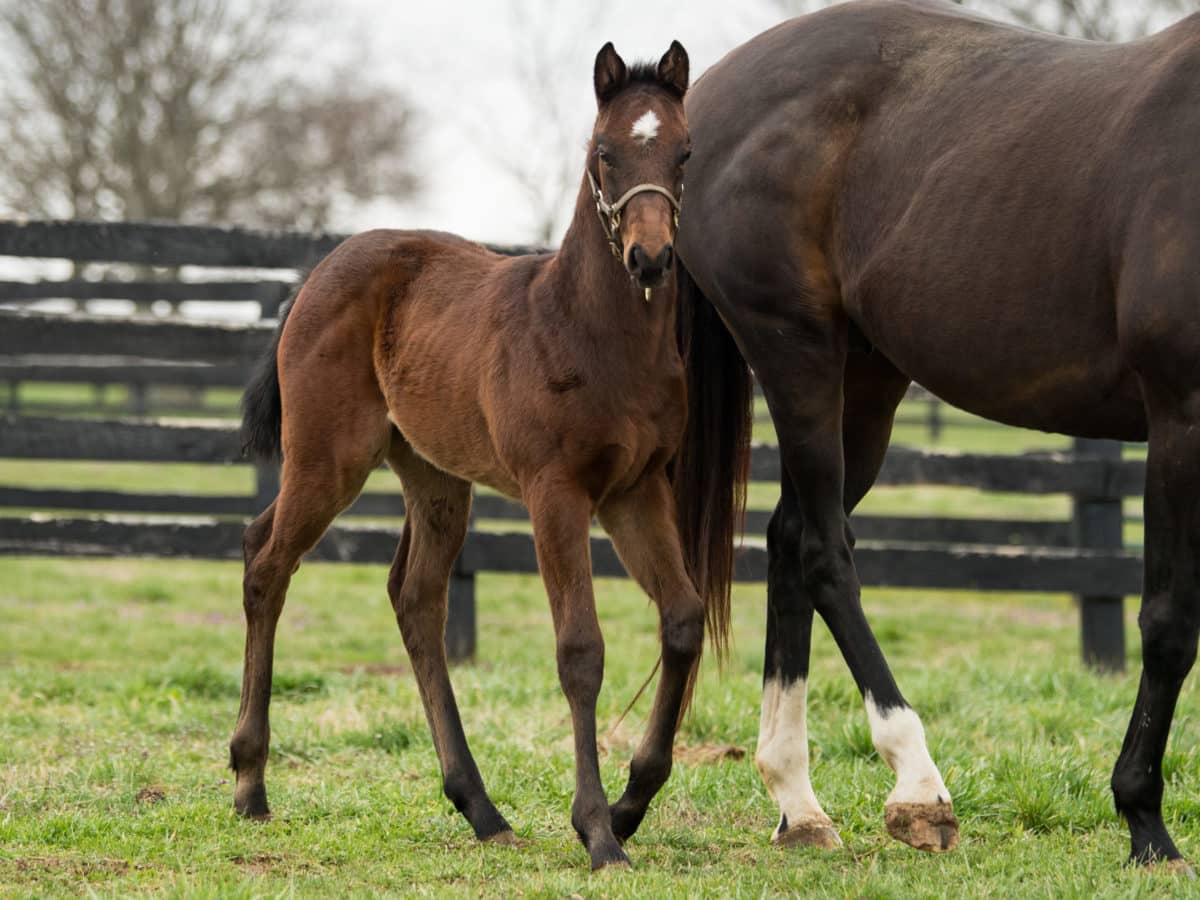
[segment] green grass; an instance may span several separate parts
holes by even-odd
[[[309,564],[296,576],[279,632],[268,785],[276,818],[263,826],[233,816],[226,746],[237,710],[242,638],[238,567],[229,563],[0,559],[0,894],[14,896],[74,894],[200,896],[350,895],[565,896],[1139,897],[1192,894],[1188,883],[1123,867],[1127,835],[1113,813],[1106,783],[1135,691],[1135,677],[1089,674],[1078,662],[1078,621],[1067,597],[868,591],[867,609],[905,693],[923,715],[931,749],[955,798],[964,841],[954,854],[926,856],[887,839],[881,813],[892,775],[873,752],[857,692],[823,625],[814,634],[810,721],[814,785],[847,844],[840,851],[778,850],[766,842],[777,814],[753,767],[764,610],[762,586],[739,586],[735,598],[735,649],[723,677],[707,664],[695,706],[678,739],[686,747],[741,747],[746,756],[678,766],[628,849],[635,870],[593,875],[568,823],[572,785],[569,717],[555,675],[552,633],[543,590],[533,577],[481,577],[479,584],[479,662],[453,672],[466,728],[490,791],[523,842],[518,850],[479,845],[440,791],[436,760],[378,567]],[[608,644],[606,680],[600,703],[600,732],[605,735],[657,658],[654,613],[626,581],[601,581],[597,600]],[[1185,853],[1200,853],[1200,697],[1190,681],[1181,699],[1166,765],[1168,822]],[[605,748],[601,767],[610,795],[619,790],[649,705],[645,697]],[[1137,645],[1130,611],[1130,660]]]

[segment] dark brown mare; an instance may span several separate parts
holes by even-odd
[[[449,575],[467,532],[471,482],[484,483],[527,504],[555,628],[558,671],[571,711],[576,753],[576,790],[571,819],[595,867],[628,861],[619,843],[632,835],[671,769],[674,734],[702,645],[706,613],[719,643],[727,624],[732,511],[730,488],[689,487],[689,503],[709,510],[695,560],[682,553],[668,468],[681,440],[686,412],[685,370],[677,342],[672,242],[689,140],[682,100],[688,85],[688,57],[676,42],[657,64],[628,68],[609,43],[595,58],[594,81],[599,110],[572,223],[557,253],[508,259],[450,234],[377,230],[348,239],[313,270],[284,316],[274,347],[245,400],[247,450],[283,460],[280,495],[245,531],[244,601],[247,629],[241,708],[231,747],[238,812],[258,819],[269,815],[264,784],[274,634],[291,575],[337,515],[356,498],[370,472],[385,461],[402,480],[407,516],[387,587],[416,676],[440,763],[445,791],[481,839],[512,842],[511,828],[489,797],[467,743],[449,678],[443,640]],[[658,605],[663,669],[645,739],[633,758],[627,789],[610,810],[599,777],[594,709],[603,674],[604,646],[593,599],[588,531],[594,514],[608,531],[626,568]]]
[[[770,527],[767,642],[758,766],[782,813],[776,840],[831,845],[838,837],[810,787],[805,729],[805,688],[814,608],[825,619],[864,697],[876,747],[898,775],[886,808],[889,831],[914,845],[944,850],[958,839],[950,798],[925,747],[920,721],[901,695],[861,609],[847,516],[874,482],[888,443],[895,408],[913,379],[959,407],[1009,424],[1075,435],[1149,441],[1144,598],[1140,618],[1144,667],[1133,715],[1111,782],[1117,809],[1129,824],[1134,861],[1181,860],[1162,819],[1162,759],[1177,696],[1196,654],[1200,607],[1200,14],[1148,39],[1117,46],[1062,39],[992,22],[938,0],[864,0],[782,24],[730,53],[693,86],[686,105],[695,151],[679,234],[681,308],[698,303],[698,316],[717,310],[736,343],[698,366],[716,378],[723,363],[732,419],[742,423],[749,390],[738,350],[760,380],[777,427],[784,469],[781,498]],[[724,439],[736,447],[747,435],[731,422]]]

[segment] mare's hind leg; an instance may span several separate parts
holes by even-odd
[[[1167,831],[1162,815],[1163,778],[1162,761],[1178,695],[1195,659],[1200,628],[1200,371],[1197,366],[1195,318],[1196,292],[1195,248],[1200,246],[1200,234],[1188,231],[1189,217],[1169,215],[1177,196],[1152,198],[1150,204],[1155,213],[1151,220],[1129,230],[1141,244],[1132,248],[1125,258],[1126,283],[1122,285],[1118,324],[1123,351],[1139,375],[1147,416],[1149,449],[1146,469],[1144,583],[1139,622],[1142,640],[1143,671],[1132,716],[1111,781],[1117,809],[1128,823],[1131,837],[1131,860],[1146,864],[1164,860],[1183,871],[1191,873]]]
[[[406,510],[404,532],[388,579],[388,591],[417,681],[442,772],[444,793],[467,819],[479,839],[513,843],[512,829],[490,799],[467,743],[448,672],[444,638],[447,615],[449,576],[468,529],[471,484],[439,470],[417,456],[402,439],[396,438],[388,461],[403,482]]]
[[[1143,670],[1131,721],[1111,780],[1117,811],[1127,820],[1131,837],[1131,860],[1144,864],[1167,859],[1186,866],[1168,833],[1162,817],[1163,778],[1162,761],[1176,703],[1183,681],[1195,660],[1200,622],[1200,479],[1196,465],[1200,459],[1200,390],[1182,399],[1147,384],[1147,403],[1150,413],[1145,505],[1144,595],[1139,620],[1142,638]]]
[[[612,538],[616,550],[626,568],[659,608],[662,672],[645,736],[631,763],[628,784],[621,798],[611,807],[613,833],[619,841],[625,841],[638,829],[650,802],[668,778],[672,767],[674,740],[690,678],[701,655],[704,627],[704,605],[687,573],[681,547],[671,486],[662,472],[643,480],[633,492],[607,502],[599,511],[599,519]]]

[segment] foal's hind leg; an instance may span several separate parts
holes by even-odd
[[[408,446],[397,439],[388,460],[403,482],[407,519],[388,582],[388,591],[416,678],[440,763],[445,794],[470,823],[479,839],[513,843],[511,828],[487,794],[465,736],[449,676],[444,643],[449,575],[467,533],[471,499],[469,483],[439,470],[417,456]]]
[[[637,830],[653,797],[666,781],[672,768],[674,740],[690,678],[701,656],[704,627],[704,606],[685,569],[670,484],[661,472],[644,480],[633,492],[606,503],[600,510],[600,518],[629,574],[634,577],[659,608],[662,651],[662,671],[646,733],[631,763],[628,785],[620,799],[611,807],[613,832],[618,840],[625,841]]]
[[[283,465],[280,493],[274,503],[248,527],[244,540],[245,567],[243,584],[246,637],[241,706],[230,748],[231,764],[236,773],[235,810],[250,818],[265,818],[269,815],[264,778],[270,735],[268,719],[275,633],[290,579],[303,557],[319,540],[334,518],[355,499],[371,469],[380,462],[389,427],[382,414],[373,422],[366,411],[336,417],[327,413],[303,418],[313,426],[307,440],[293,442]],[[300,414],[291,426],[299,425]]]

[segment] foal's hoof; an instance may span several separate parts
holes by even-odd
[[[812,820],[789,823],[785,816],[780,822],[771,838],[771,843],[779,847],[809,846],[825,850],[836,850],[842,846],[842,841],[837,831],[829,820]]]
[[[234,807],[238,815],[250,820],[264,822],[270,820],[271,816],[267,802],[265,787],[262,783],[244,788],[239,787],[235,792]]]
[[[1147,867],[1151,872],[1162,873],[1188,879],[1196,879],[1196,872],[1184,858],[1168,859],[1150,863]]]
[[[958,823],[950,803],[893,803],[885,808],[885,821],[888,832],[892,837],[917,849],[934,852],[950,851],[958,845]]]
[[[482,839],[484,843],[490,843],[502,846],[515,847],[520,845],[514,834],[511,830],[502,830]]]

